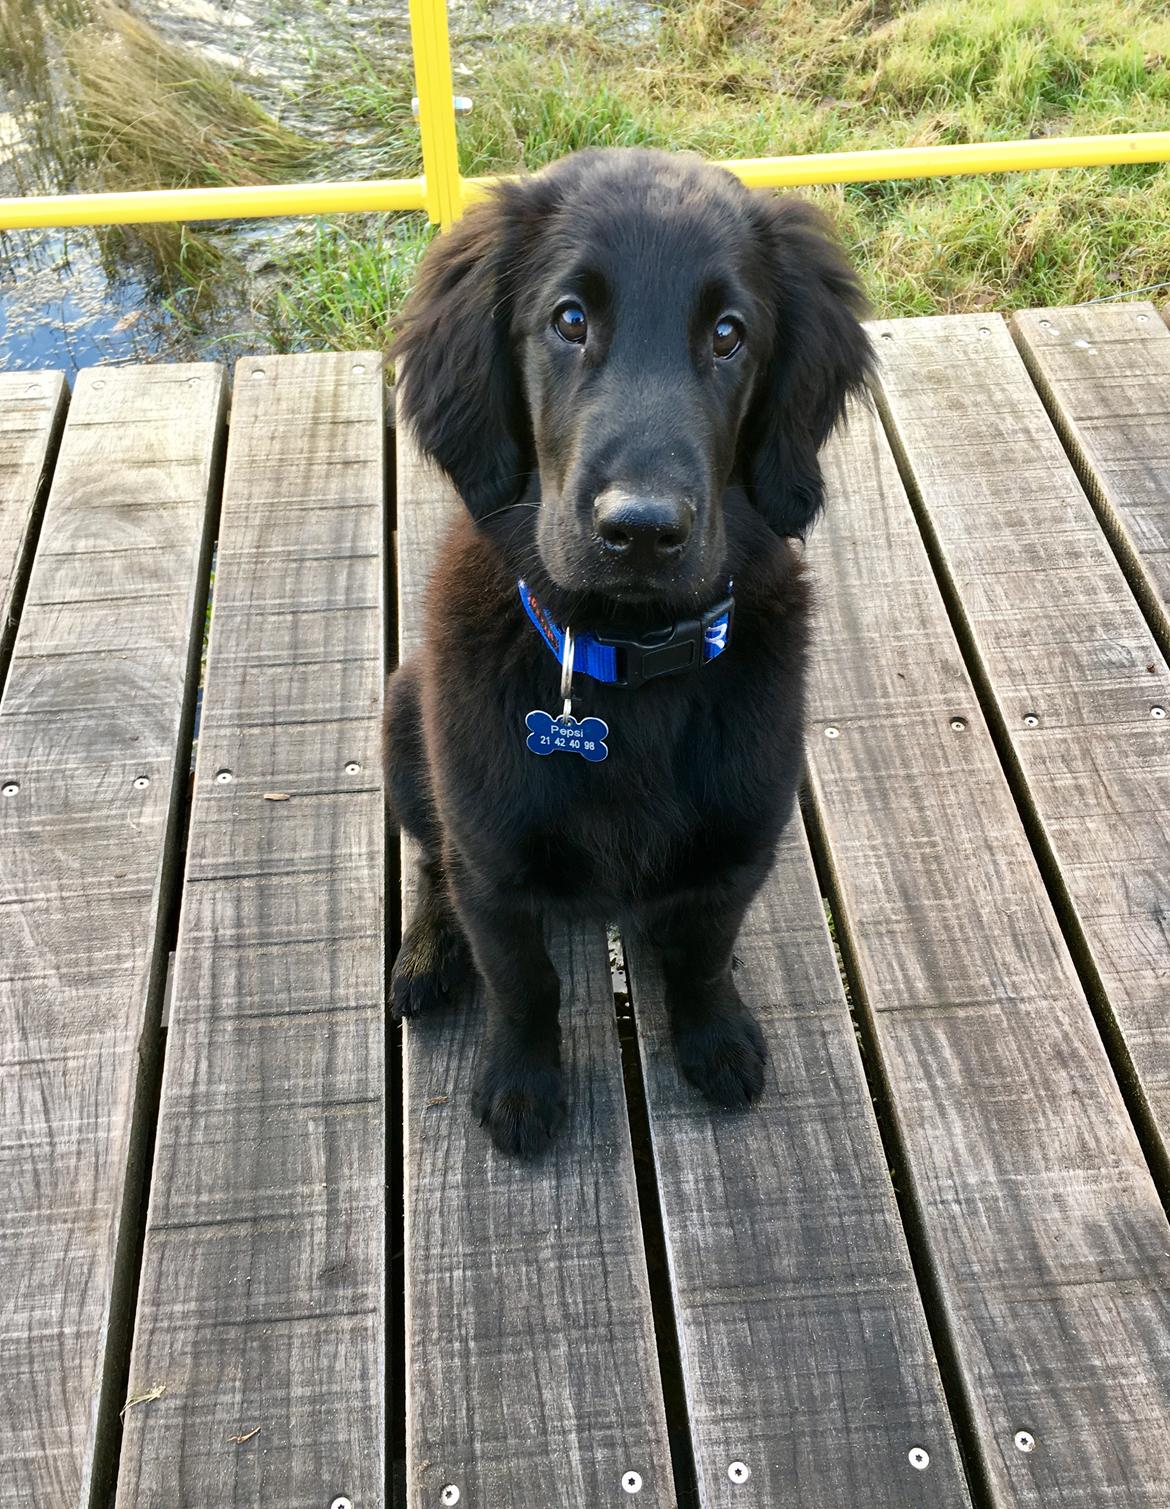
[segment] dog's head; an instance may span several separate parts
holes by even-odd
[[[407,414],[422,445],[445,468],[474,518],[485,522],[522,503],[508,537],[523,540],[531,558],[524,569],[562,589],[628,602],[708,597],[726,567],[723,497],[735,482],[779,535],[803,535],[822,504],[818,451],[842,412],[848,393],[864,384],[870,360],[858,282],[818,212],[802,202],[751,192],[729,173],[690,158],[636,149],[578,152],[530,178],[504,183],[429,248],[396,346]]]

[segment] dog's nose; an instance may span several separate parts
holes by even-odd
[[[649,570],[659,568],[680,556],[691,533],[695,512],[693,504],[678,498],[635,494],[612,486],[599,495],[594,505],[595,529],[607,552],[618,557],[634,569]]]

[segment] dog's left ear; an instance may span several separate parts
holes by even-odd
[[[760,376],[741,435],[739,467],[751,500],[778,534],[803,537],[822,507],[824,486],[817,454],[843,413],[848,396],[863,389],[874,361],[871,343],[859,320],[867,310],[859,279],[838,244],[826,216],[804,201],[757,196],[756,203],[772,280],[772,299],[776,323],[771,358]]]

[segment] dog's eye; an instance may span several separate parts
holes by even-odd
[[[587,318],[583,309],[577,303],[566,303],[557,310],[553,319],[553,325],[558,334],[568,343],[579,344],[585,342],[587,331]]]
[[[723,316],[716,322],[713,332],[713,351],[716,358],[725,359],[733,355],[739,348],[742,342],[744,333],[743,328],[739,321],[729,316]]]

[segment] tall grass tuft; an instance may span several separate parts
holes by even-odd
[[[102,187],[110,189],[182,187],[193,185],[250,184],[291,179],[309,167],[314,148],[303,136],[279,124],[228,76],[193,52],[170,43],[144,21],[110,4],[99,5],[92,24],[71,32],[64,47],[80,145]]]

